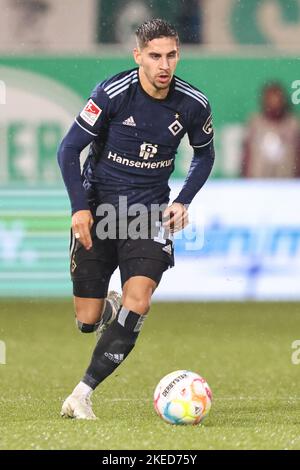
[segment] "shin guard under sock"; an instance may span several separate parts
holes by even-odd
[[[94,350],[90,364],[82,381],[93,389],[116,369],[127,356],[133,348],[143,323],[145,319],[145,315],[140,315],[128,310],[124,307],[121,307],[116,318],[102,335],[97,344]]]

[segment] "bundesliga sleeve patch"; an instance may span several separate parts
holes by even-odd
[[[95,102],[91,99],[90,99],[80,114],[81,118],[90,125],[94,126],[102,111]]]

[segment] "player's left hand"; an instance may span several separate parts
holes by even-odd
[[[165,209],[163,216],[166,220],[164,221],[163,226],[168,229],[173,233],[181,230],[187,226],[189,222],[188,216],[188,212],[186,208],[183,204],[179,203],[174,203]]]

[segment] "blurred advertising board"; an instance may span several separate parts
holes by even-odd
[[[237,300],[251,299],[260,300],[300,300],[300,213],[297,209],[297,201],[300,196],[300,181],[270,181],[256,180],[250,181],[232,180],[230,181],[211,181],[198,195],[190,207],[191,223],[186,236],[178,234],[175,240],[177,262],[176,267],[167,273],[157,293],[157,298],[179,299]],[[175,195],[179,187],[177,183],[174,188]]]
[[[300,196],[300,185],[298,181],[247,181],[231,180],[225,181],[211,180],[196,197],[190,208],[190,225],[185,231],[175,236],[176,266],[166,272],[155,296],[155,300],[274,300],[300,300],[300,213],[297,206]],[[63,189],[0,189],[0,295],[8,297],[56,297],[71,296],[72,292],[68,269],[68,253],[70,216],[67,195]],[[172,186],[172,197],[177,194],[183,182],[174,180]],[[120,288],[119,273],[115,272],[110,287]]]

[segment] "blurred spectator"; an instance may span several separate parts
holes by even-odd
[[[132,40],[133,34],[139,24],[146,19],[155,18],[163,18],[175,25],[178,31],[181,43],[186,44],[199,44],[202,40],[202,0],[132,0],[97,0],[98,9],[97,18],[97,40],[101,43],[126,43]]]
[[[180,39],[181,43],[190,44],[198,44],[202,41],[201,35],[202,31],[201,25],[202,21],[200,4],[201,0],[180,0],[178,6],[179,9],[176,24]]]
[[[287,96],[281,84],[277,83],[269,83],[262,89],[261,110],[262,112],[252,117],[247,126],[243,152],[242,167],[242,176],[251,178],[287,178],[300,177],[300,124],[298,119],[290,110]]]
[[[43,43],[43,34],[45,27],[45,23],[51,7],[49,0],[12,0],[14,1],[10,4],[15,8],[16,14],[15,20],[16,22],[14,34],[18,41],[29,44],[39,44]]]

